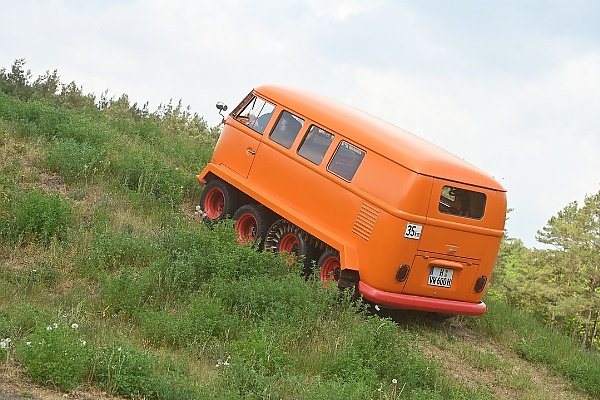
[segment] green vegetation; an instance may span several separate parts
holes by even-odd
[[[522,309],[528,310],[553,331],[564,333],[579,341],[584,348],[599,350],[598,324],[600,317],[600,192],[594,195],[586,196],[581,207],[575,200],[553,216],[537,235],[538,241],[550,245],[548,249],[527,249],[519,239],[506,239],[501,248],[493,281],[494,293],[512,306]]]
[[[0,370],[17,369],[34,383],[63,391],[95,387],[110,394],[133,398],[162,399],[293,399],[492,399],[497,394],[475,375],[456,377],[456,365],[448,366],[443,354],[454,354],[477,373],[495,371],[494,384],[516,391],[518,398],[541,398],[543,394],[528,374],[511,370],[511,363],[487,348],[477,349],[467,340],[456,342],[455,329],[467,330],[484,342],[497,341],[516,359],[542,366],[572,383],[581,393],[600,396],[598,353],[581,350],[570,338],[550,330],[531,315],[508,305],[501,291],[489,298],[489,312],[482,318],[459,318],[440,324],[409,313],[393,319],[371,314],[362,303],[353,302],[348,294],[301,277],[301,266],[290,267],[283,258],[237,244],[230,220],[208,227],[193,212],[201,190],[194,177],[211,155],[218,129],[209,129],[200,117],[170,103],[153,113],[130,103],[125,95],[116,100],[86,95],[74,83],[62,85],[55,70],[33,81],[22,60],[17,60],[10,73],[0,69],[0,324]],[[432,345],[443,353],[427,351]]]

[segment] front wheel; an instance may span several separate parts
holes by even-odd
[[[206,184],[202,192],[200,200],[200,209],[202,212],[203,219],[207,222],[216,222],[233,215],[239,205],[239,196],[237,191],[225,182],[219,179],[213,179]]]

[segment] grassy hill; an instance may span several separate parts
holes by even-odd
[[[441,323],[418,313],[385,310],[378,313],[317,282],[305,282],[298,267],[290,267],[282,258],[237,245],[230,221],[207,228],[193,212],[201,190],[194,176],[210,158],[216,133],[177,106],[151,114],[127,103],[126,97],[100,105],[81,95],[58,102],[0,94],[0,339],[0,380],[4,382],[0,395],[58,399],[63,391],[83,399],[111,396],[153,399],[540,399],[588,399],[600,397],[600,359],[597,353],[582,350],[569,338],[548,330],[525,312],[516,310],[488,295],[488,314],[477,318],[456,317]]]

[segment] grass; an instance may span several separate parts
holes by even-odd
[[[513,308],[489,295],[488,301],[489,307],[495,311],[485,314],[482,318],[469,320],[469,326],[488,335],[496,341],[503,343],[514,351],[525,360],[544,366],[554,373],[568,379],[577,389],[596,397],[600,397],[600,354],[594,351],[584,351],[576,341],[565,335],[549,329],[527,312]]]
[[[488,350],[473,352],[466,342],[457,347],[442,325],[424,326],[421,319],[400,322],[367,313],[361,303],[353,302],[335,290],[301,277],[300,266],[291,267],[280,257],[237,245],[230,220],[207,228],[192,213],[200,191],[194,176],[209,158],[214,144],[212,133],[192,136],[162,130],[152,119],[120,119],[101,111],[58,109],[42,101],[25,102],[0,94],[0,293],[0,337],[4,340],[0,352],[0,363],[19,366],[31,381],[63,391],[92,387],[124,397],[155,399],[262,399],[277,398],[328,399],[451,399],[494,398],[488,388],[455,379],[445,365],[422,349],[428,343],[459,355],[480,372],[495,370],[513,377],[512,385],[528,389],[529,380],[511,371],[508,362]],[[466,325],[478,334],[506,344],[524,359],[547,366],[586,393],[598,395],[598,355],[570,347],[561,351],[555,347],[571,346],[567,339],[544,330],[521,314],[491,300],[487,316],[467,321]]]

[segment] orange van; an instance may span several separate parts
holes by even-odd
[[[328,98],[293,88],[269,85],[253,89],[227,117],[210,162],[197,177],[204,187],[198,208],[207,221],[217,221],[227,217],[233,218],[240,243],[259,241],[258,245],[268,251],[286,252],[304,262],[307,273],[316,272],[323,282],[334,281],[339,287],[355,287],[364,298],[383,307],[409,309],[446,314],[482,315],[487,307],[481,300],[490,278],[503,233],[506,213],[506,191],[497,181],[465,161],[415,135],[351,107]],[[228,110],[224,104],[218,103],[219,112]]]

